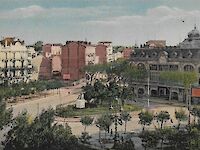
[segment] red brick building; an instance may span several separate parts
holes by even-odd
[[[107,51],[106,50],[107,46],[102,44],[98,44],[96,47],[96,56],[97,56],[99,60],[98,63],[101,64],[107,63]]]
[[[47,44],[43,46],[43,59],[40,67],[40,71],[39,75],[40,79],[50,79],[54,77],[66,80],[77,80],[84,77],[84,73],[83,70],[85,66],[85,49],[86,47],[84,42],[80,41],[67,41],[65,45],[57,44]]]
[[[62,63],[62,78],[66,80],[66,79],[73,80],[77,80],[83,77],[84,77],[84,72],[83,70],[85,66],[85,48],[86,48],[83,42],[77,41],[68,41],[67,40],[66,45],[65,44],[62,48],[62,53],[61,57]]]

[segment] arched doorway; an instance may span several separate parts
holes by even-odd
[[[144,94],[144,89],[143,88],[139,88],[138,91],[138,97],[142,97]]]
[[[151,90],[150,96],[155,97],[159,96],[158,95],[158,91],[156,90]]]
[[[172,92],[171,99],[174,100],[178,100],[178,93],[176,92]]]
[[[193,66],[188,64],[189,65],[185,65],[184,67],[184,71],[194,71],[194,67]]]

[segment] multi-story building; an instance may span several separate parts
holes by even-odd
[[[195,26],[195,28],[192,31],[188,33],[188,37],[181,43],[177,46],[167,46],[157,47],[150,45],[144,45],[143,47],[135,49],[131,56],[132,63],[141,68],[148,70],[150,78],[150,95],[153,96],[164,97],[169,99],[169,100],[173,99],[181,101],[185,101],[184,88],[182,84],[171,83],[161,80],[160,73],[164,71],[194,71],[198,73],[200,79],[200,33]],[[144,81],[135,81],[135,92],[139,97],[147,95],[147,81],[143,80]],[[199,99],[198,97],[194,97],[191,99],[195,100]]]
[[[79,41],[67,41],[65,45],[59,44],[47,44],[43,46],[43,57],[42,62],[40,68],[40,73],[39,75],[40,79],[47,79],[56,78],[66,80],[77,80],[83,77],[84,77],[84,67],[86,63],[85,56],[86,58],[86,47],[88,44],[87,42]],[[94,50],[91,48],[88,53],[93,53]],[[93,60],[88,59],[88,62]]]
[[[43,47],[43,56],[42,61],[40,66],[39,77],[41,79],[51,79],[53,77],[61,77],[62,63],[61,59],[62,51],[62,44],[45,44]]]
[[[33,47],[27,47],[24,42],[25,41],[21,41],[12,37],[7,37],[0,41],[0,82],[2,83],[6,83],[10,84],[13,83],[17,83],[21,81],[27,82],[29,81],[33,71],[32,60],[32,59],[35,55],[35,51]]]
[[[85,51],[86,47],[84,43],[85,42],[79,41],[67,41],[65,45],[62,48],[62,53],[61,57],[62,63],[62,70],[61,75],[62,73],[62,78],[66,80],[77,80],[84,77],[84,70],[83,70],[85,66]]]
[[[89,42],[84,42],[86,47],[85,52],[85,65],[87,65],[98,64],[99,62],[99,58],[100,57],[96,56],[96,45],[94,45]]]
[[[105,49],[105,52],[101,52],[104,53],[102,54],[107,53],[105,54],[106,60],[107,63],[114,61],[113,55],[113,51],[112,42],[108,41],[102,41],[97,43],[99,44],[96,46],[98,46]],[[106,47],[101,46],[103,45]],[[100,55],[102,55],[101,53]]]

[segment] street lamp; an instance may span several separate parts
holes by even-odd
[[[112,115],[112,119],[114,123],[115,131],[114,136],[113,140],[114,138],[114,146],[117,142],[118,130],[117,126],[119,125],[117,124],[122,125],[123,124],[122,120],[120,116],[118,116],[117,111],[119,108],[118,106],[113,107],[112,104],[109,109],[109,110],[114,111],[114,115]],[[120,109],[121,112],[123,110],[121,106]]]
[[[148,77],[147,78],[147,89],[148,87],[147,92],[147,105],[148,109],[150,105],[150,99],[149,101],[150,93],[150,88],[149,90],[150,86],[149,83],[150,85],[149,81],[150,83],[150,70],[148,68],[147,73]]]
[[[149,87],[149,82],[150,78],[149,77],[149,72],[148,75],[148,80],[147,78],[148,82],[147,80],[148,84],[148,94],[147,92],[148,96],[147,102],[147,106],[149,109],[149,104],[150,106],[149,101],[150,92]]]
[[[190,117],[191,105],[191,101],[192,87],[190,83],[189,94],[187,95],[188,101],[187,100],[188,105],[187,103],[188,107],[188,111],[189,113],[188,120],[188,125],[190,125],[190,121],[191,115]],[[188,89],[187,88],[187,90],[188,90]]]

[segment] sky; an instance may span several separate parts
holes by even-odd
[[[99,41],[105,40],[112,41],[114,45],[124,45],[129,46],[144,43],[149,40],[166,40],[168,45],[176,45],[185,39],[188,32],[193,29],[195,24],[200,30],[200,0],[0,0],[0,34],[1,38],[11,36],[24,40],[28,44],[32,44],[39,40],[44,41],[44,43],[64,43],[68,40],[86,40],[96,44]]]

